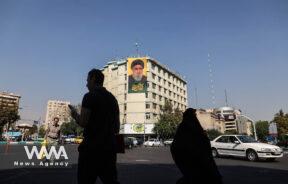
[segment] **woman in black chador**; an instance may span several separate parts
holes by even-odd
[[[222,182],[221,176],[218,170],[212,155],[210,141],[207,136],[205,132],[201,126],[197,118],[196,113],[196,109],[189,108],[184,112],[182,121],[178,128],[172,144],[171,149],[172,156],[177,166],[180,170],[183,175],[183,177],[177,181],[177,184],[190,184],[194,183],[217,184],[221,184]]]

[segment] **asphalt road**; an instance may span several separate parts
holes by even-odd
[[[38,165],[39,161],[36,159],[28,160],[25,150],[23,145],[17,145],[9,146],[9,150],[5,145],[0,145],[0,183],[12,184],[55,184],[59,183],[64,184],[76,184],[77,160],[78,153],[77,150],[77,145],[66,145],[65,148],[69,160],[62,159],[57,162],[69,163],[67,167],[63,164],[63,166],[51,166],[47,167],[44,165]],[[118,154],[118,169],[119,179],[122,184],[142,184],[146,183],[153,184],[175,184],[177,180],[181,175],[177,168],[175,166],[171,157],[168,147],[148,148],[135,148],[131,150],[127,150],[125,154]],[[230,184],[247,184],[251,183],[272,184],[288,184],[288,155],[285,155],[284,157],[273,162],[262,161],[258,162],[249,162],[243,159],[227,158],[217,158],[216,162],[223,177],[224,183]],[[27,163],[35,162],[35,166],[20,166],[20,162]],[[98,181],[96,182],[99,184],[102,182]]]

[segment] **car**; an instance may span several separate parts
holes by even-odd
[[[69,144],[70,143],[74,143],[75,141],[76,136],[74,135],[69,135],[65,138],[64,142]]]
[[[170,146],[172,144],[173,140],[174,139],[169,139],[165,141],[164,142],[165,147],[166,146]]]
[[[277,146],[264,143],[261,143],[257,141],[253,138],[249,136],[245,135],[222,135],[215,138],[212,142],[211,140],[211,145],[212,153],[213,157],[222,156],[234,156],[247,158],[250,161],[256,161],[259,159],[264,159],[272,161],[276,159],[276,158],[280,158],[283,157],[283,150],[279,147]]]
[[[151,147],[156,146],[160,146],[161,144],[161,142],[157,139],[149,139],[148,141],[144,142],[144,145],[145,147],[150,146]]]
[[[124,137],[124,142],[125,148],[132,149],[134,145],[133,142],[133,140],[127,137]]]
[[[78,136],[74,139],[74,143],[79,144],[83,141],[83,137],[79,136]]]
[[[138,144],[138,140],[134,137],[128,137],[128,139],[131,139],[133,143],[133,145],[135,148]]]

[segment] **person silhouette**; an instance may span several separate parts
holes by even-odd
[[[184,176],[178,180],[176,184],[190,184],[194,183],[221,184],[222,182],[222,177],[219,172],[212,155],[210,141],[207,135],[203,129],[197,117],[196,113],[196,109],[189,108],[184,112],[182,121],[178,127],[171,146],[171,151],[172,157],[176,165]]]
[[[89,92],[84,95],[82,103],[81,114],[79,115],[75,107],[70,105],[71,115],[80,126],[84,128],[84,132],[83,134],[84,138],[78,149],[79,154],[78,161],[78,184],[94,184],[99,177],[104,184],[115,184],[119,183],[117,179],[117,171],[116,167],[117,153],[116,136],[119,132],[120,125],[119,116],[119,107],[116,98],[108,91],[103,87],[104,77],[103,73],[97,69],[93,69],[88,73],[87,82],[87,87]]]

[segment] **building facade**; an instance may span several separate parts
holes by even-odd
[[[142,57],[140,58],[129,58],[122,60],[113,61],[109,62],[103,67],[102,71],[105,77],[104,86],[108,90],[117,98],[119,104],[121,128],[120,132],[124,134],[154,134],[153,129],[159,118],[159,116],[166,100],[171,102],[174,109],[179,108],[182,112],[188,107],[187,96],[187,82],[182,77],[161,64],[157,61],[149,57]],[[139,71],[137,67],[141,68]],[[137,75],[140,76],[138,80]]]
[[[70,111],[68,106],[70,103],[71,102],[63,101],[53,100],[49,100],[47,104],[47,109],[46,113],[45,124],[47,127],[48,123],[50,123],[52,122],[54,117],[58,117],[59,118],[59,122],[60,126],[63,122],[70,122],[71,120]]]
[[[10,112],[16,112],[14,113],[18,114],[19,106],[19,104],[21,96],[13,94],[13,93],[0,92],[0,122],[5,121],[6,117],[7,119],[7,114]],[[6,132],[7,127],[4,127],[4,128]]]

